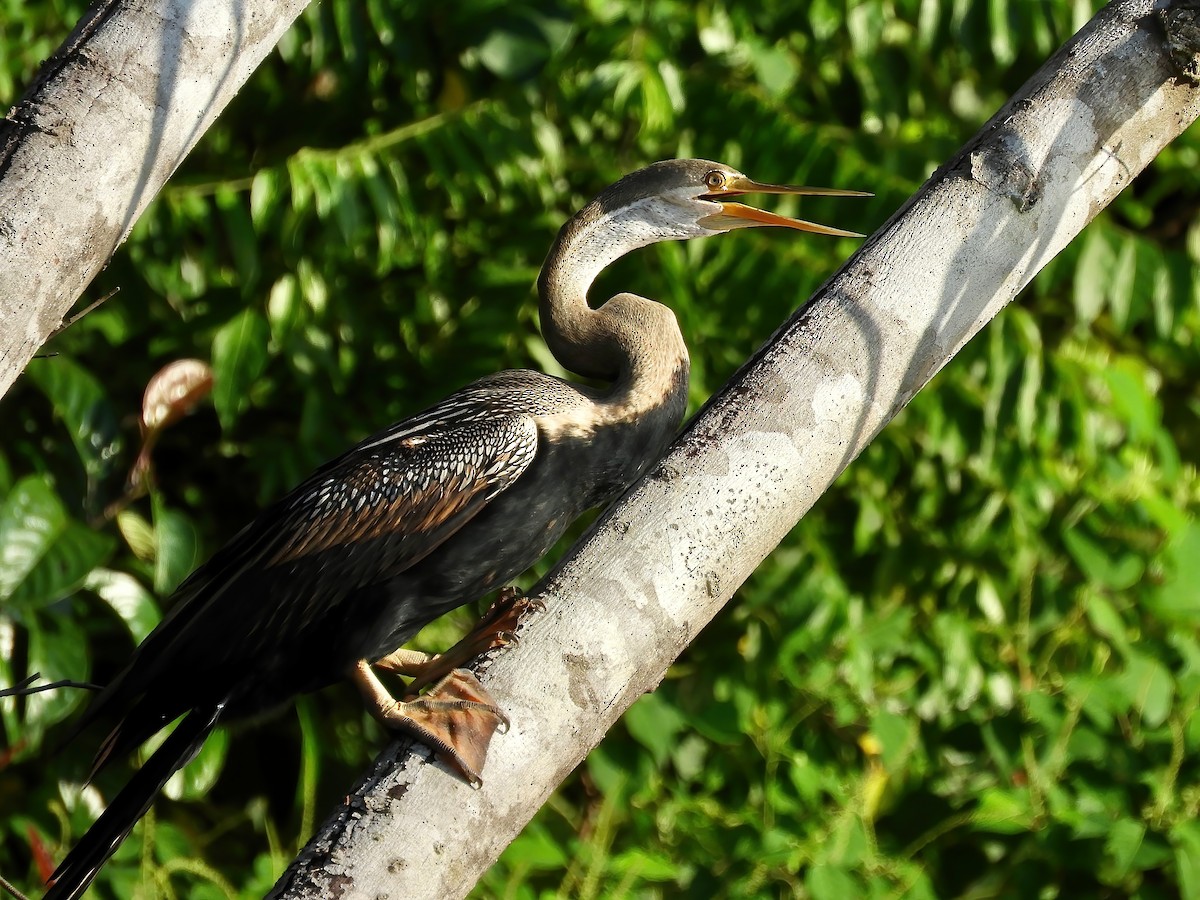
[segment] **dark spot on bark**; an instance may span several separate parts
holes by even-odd
[[[1169,3],[1166,7],[1158,11],[1159,20],[1165,33],[1165,44],[1168,56],[1177,69],[1179,77],[1193,84],[1200,84],[1200,4],[1193,0],[1184,0],[1184,2]]]
[[[973,150],[968,157],[969,177],[1000,197],[1010,200],[1019,212],[1025,213],[1034,208],[1041,197],[1042,189],[1028,156],[1024,140],[1002,125],[999,130]]]
[[[352,892],[354,887],[354,880],[350,877],[343,874],[331,876],[328,885],[328,896],[335,900],[347,895],[347,892]]]
[[[597,699],[589,684],[588,677],[588,672],[591,666],[591,660],[586,654],[564,654],[564,660],[568,669],[568,690],[572,700],[578,708],[585,709],[595,708],[597,704]]]

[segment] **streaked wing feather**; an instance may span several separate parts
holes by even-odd
[[[272,566],[338,547],[387,536],[406,546],[401,561],[406,567],[424,556],[447,532],[459,528],[479,507],[511,484],[531,462],[537,446],[536,426],[530,418],[514,417],[473,423],[414,442],[410,439],[397,439],[350,458],[317,480],[308,482],[305,492],[295,495],[287,514],[290,526],[261,556]]]

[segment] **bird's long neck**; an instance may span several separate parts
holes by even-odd
[[[659,231],[628,216],[622,221],[594,201],[563,227],[544,264],[538,281],[542,332],[553,355],[567,368],[583,376],[613,381],[611,401],[648,406],[682,386],[686,389],[688,352],[673,313],[661,304],[630,294],[619,294],[596,309],[591,308],[586,295],[599,273],[614,261],[633,250],[667,238]]]

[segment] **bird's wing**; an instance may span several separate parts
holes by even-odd
[[[157,628],[138,647],[129,665],[93,702],[78,724],[80,730],[106,708],[126,708],[141,694],[154,688],[165,671],[185,671],[194,685],[205,680],[205,673],[245,663],[263,652],[298,641],[300,635],[325,628],[339,612],[338,599],[395,577],[428,555],[520,477],[534,460],[538,445],[538,427],[531,416],[485,414],[469,403],[470,413],[452,408],[457,395],[417,419],[405,421],[363,443],[325,466],[258,517],[196,571],[177,589],[174,604]]]
[[[527,468],[536,454],[539,433],[532,417],[510,416],[462,424],[432,433],[403,436],[403,432],[371,441],[311,478],[284,503],[282,527],[260,543],[253,558],[271,569],[341,548],[366,547],[379,540],[386,541],[386,559],[327,561],[339,577],[351,577],[358,583],[369,583],[413,565],[474,516],[487,502],[510,486]]]
[[[420,431],[398,427],[366,442],[318,471],[255,521],[179,587],[176,606],[162,624],[169,627],[176,618],[194,619],[230,593],[239,593],[248,577],[274,586],[267,596],[257,597],[278,626],[289,620],[293,605],[327,594],[338,594],[390,579],[421,560],[513,483],[529,466],[537,452],[538,434],[535,422],[528,416],[502,416],[444,425],[426,424]],[[245,608],[256,598],[239,599],[241,620],[262,618]]]

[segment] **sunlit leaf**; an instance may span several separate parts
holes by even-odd
[[[62,420],[86,470],[91,476],[99,478],[111,471],[114,459],[121,447],[121,439],[115,414],[100,382],[79,364],[64,355],[44,360],[34,360],[27,370],[27,377],[40,388],[52,405],[55,415]]]
[[[1170,571],[1166,580],[1151,591],[1150,596],[1156,613],[1171,620],[1193,622],[1200,618],[1200,527],[1196,522],[1190,522],[1182,533],[1168,545],[1166,553],[1170,566]]]
[[[1140,559],[1134,554],[1122,552],[1114,559],[1112,553],[1080,529],[1073,529],[1063,533],[1063,541],[1071,555],[1087,577],[1097,583],[1120,591],[1132,585],[1142,576],[1143,565]]]
[[[505,857],[515,865],[535,870],[561,869],[568,861],[565,851],[543,827],[533,825],[522,832],[509,846],[505,851]]]
[[[245,408],[248,390],[265,369],[268,359],[267,345],[270,335],[267,323],[259,313],[251,309],[246,309],[237,315],[218,331],[213,342],[212,362],[213,368],[213,401],[223,428],[227,430],[231,429],[240,411]]]
[[[156,551],[156,540],[153,527],[148,521],[135,511],[126,508],[117,515],[116,522],[119,531],[131,550],[138,559],[145,561],[153,561]]]
[[[1174,696],[1174,684],[1168,670],[1157,660],[1144,654],[1130,654],[1127,661],[1126,670],[1121,680],[1127,695],[1147,726],[1153,728],[1162,724],[1169,714]]]
[[[0,506],[0,599],[8,600],[46,555],[53,543],[66,527],[67,519],[65,511],[53,490],[40,477],[30,476],[17,483]]]
[[[213,788],[223,768],[227,752],[229,740],[228,731],[219,728],[206,739],[202,748],[195,758],[184,768],[176,772],[164,787],[163,793],[174,800],[195,800],[201,798]]]
[[[654,694],[647,694],[638,700],[625,714],[624,721],[633,736],[651,752],[656,762],[661,765],[667,758],[674,746],[676,737],[683,728],[685,723],[681,714]]]
[[[280,175],[276,170],[268,169],[262,169],[254,175],[250,193],[250,207],[251,221],[256,228],[261,228],[278,207],[280,196]]]
[[[156,498],[154,506],[155,559],[154,578],[155,591],[162,596],[169,595],[202,560],[198,533],[189,519],[181,513],[165,506],[161,500]]]
[[[1103,232],[1099,229],[1093,229],[1081,237],[1082,247],[1076,269],[1074,296],[1075,313],[1082,324],[1089,324],[1095,320],[1104,307],[1111,282],[1116,256]]]
[[[1111,823],[1105,846],[1106,853],[1112,859],[1116,874],[1123,877],[1130,869],[1135,856],[1141,848],[1146,832],[1146,826],[1141,822],[1125,819]]]
[[[11,602],[29,605],[49,603],[67,596],[82,585],[85,578],[93,569],[106,561],[112,552],[114,541],[111,535],[91,528],[73,520],[66,520],[37,563],[10,597]]]
[[[823,864],[811,866],[806,876],[805,882],[809,892],[815,900],[841,900],[848,897],[859,896],[862,890],[861,886],[849,870],[838,866]]]
[[[507,78],[516,78],[525,76],[538,67],[549,54],[549,49],[543,40],[512,31],[494,31],[478,48],[479,60],[497,75]]]
[[[1092,591],[1088,593],[1086,600],[1086,608],[1089,619],[1096,631],[1119,647],[1124,648],[1128,646],[1126,627],[1119,614],[1110,601],[1100,593]]]
[[[641,880],[662,882],[675,880],[679,875],[679,867],[666,856],[635,848],[620,854],[613,859],[612,864],[615,871],[629,877]]]
[[[90,673],[90,657],[77,649],[85,644],[76,621],[70,617],[43,616],[25,621],[28,632],[28,671],[39,673],[46,682],[68,679],[87,683]],[[22,734],[29,738],[35,737],[28,729],[39,730],[64,719],[85,701],[87,694],[82,690],[64,688],[37,693],[26,698]]]
[[[161,614],[153,596],[134,578],[126,573],[103,569],[94,569],[84,581],[83,587],[95,593],[110,606],[126,625],[135,643],[140,643],[159,622]]]
[[[1147,388],[1144,381],[1144,373],[1139,367],[1123,360],[1108,370],[1106,374],[1116,410],[1130,426],[1131,436],[1136,440],[1147,440],[1153,433],[1157,426],[1160,415],[1157,402]]]
[[[1175,825],[1171,833],[1171,839],[1175,852],[1175,862],[1181,890],[1181,895],[1186,897],[1197,896],[1200,891],[1200,825],[1193,821],[1184,821]]]
[[[1032,815],[1027,798],[1023,792],[1001,790],[997,788],[989,788],[983,792],[973,818],[976,827],[984,830],[1006,834],[1020,833],[1032,826]]]
[[[757,77],[765,90],[776,96],[781,96],[790,90],[795,83],[799,73],[798,64],[786,47],[777,45],[756,51],[753,56],[753,60]]]

